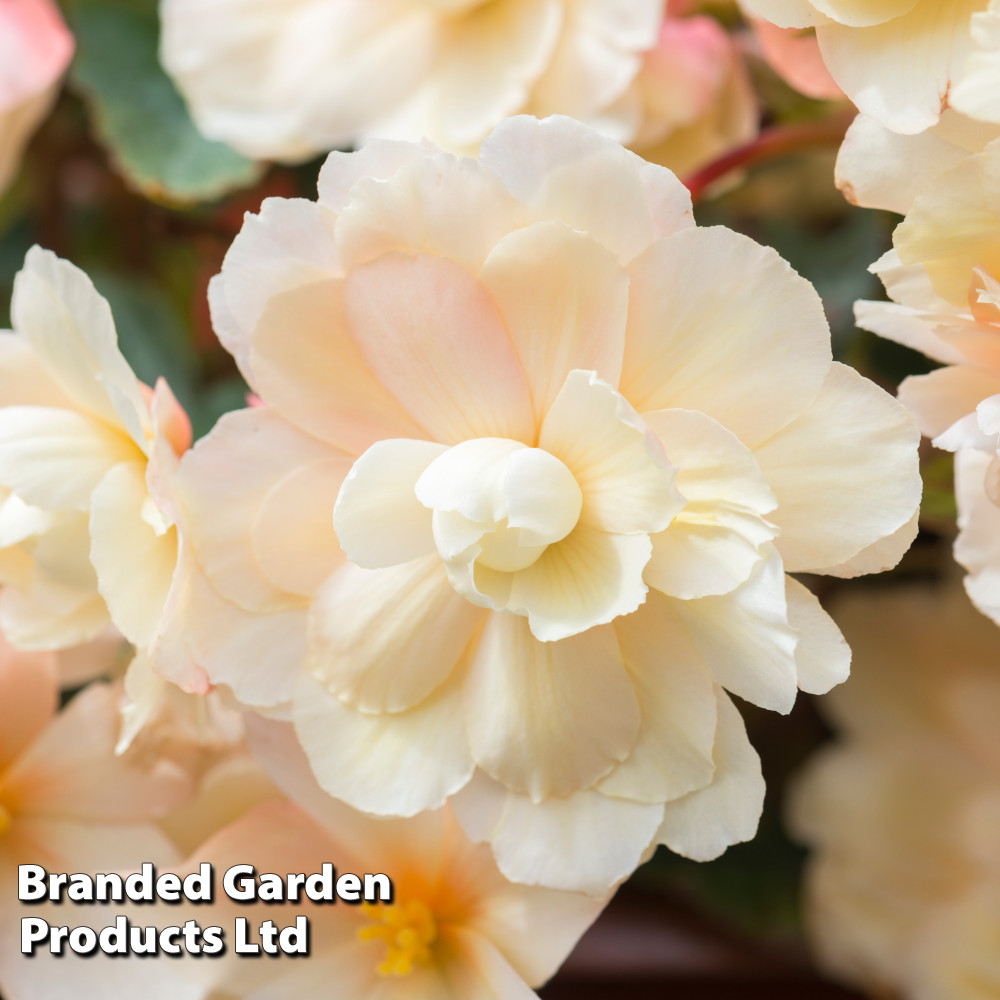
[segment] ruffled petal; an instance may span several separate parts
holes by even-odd
[[[56,712],[59,698],[59,688],[56,657],[52,654],[23,653],[16,650],[0,636],[0,700],[3,706],[3,725],[0,729],[0,773],[4,772],[23,750],[42,732]]]
[[[829,329],[821,302],[812,285],[800,276],[774,251],[722,227],[692,229],[653,244],[631,267],[630,313],[620,391],[641,413],[670,407],[702,411],[732,431],[751,448],[789,422],[816,398],[831,361]],[[726,274],[725,293],[720,294],[720,276]]]
[[[752,839],[756,833],[763,806],[765,787],[758,756],[750,744],[740,714],[721,689],[718,693],[718,726],[714,759],[716,765],[715,778],[709,786],[666,805],[664,820],[657,834],[657,840],[679,854],[697,861],[709,861],[719,856],[731,845]]]
[[[451,675],[485,613],[458,595],[450,585],[437,553],[387,569],[369,570],[348,564],[335,573],[319,592],[311,610],[309,670],[334,695],[360,711],[371,713],[400,713],[420,703]]]
[[[786,576],[786,595],[789,625],[799,633],[795,656],[800,689],[811,694],[825,694],[832,688],[846,680],[850,672],[851,652],[837,625],[820,604],[816,596],[798,581]]]
[[[912,417],[885,392],[848,367],[835,362],[817,400],[798,418],[755,451],[756,458],[777,498],[779,507],[768,517],[782,530],[776,544],[789,572],[819,571],[839,564],[908,523],[920,501],[922,489],[917,456],[919,432]]]
[[[443,686],[410,711],[389,716],[366,715],[347,706],[307,673],[297,688],[293,710],[296,733],[310,760],[316,779],[326,792],[359,809],[379,815],[411,816],[440,806],[469,781],[474,768],[461,715],[461,687],[455,680]]]
[[[343,297],[348,323],[369,368],[418,424],[436,441],[452,444],[472,438],[495,436],[530,442],[536,431],[526,379],[493,301],[468,270],[442,256],[426,253],[411,255],[387,253],[370,263],[353,268],[344,284]]]
[[[470,747],[478,766],[512,790],[529,795],[535,802],[591,786],[628,756],[637,736],[640,719],[639,704],[613,630],[602,627],[563,641],[542,643],[533,637],[524,618],[507,614],[491,614],[471,658],[464,688],[464,711]]]

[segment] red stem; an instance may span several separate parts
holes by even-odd
[[[756,139],[745,145],[736,148],[692,174],[684,182],[696,203],[703,197],[707,189],[733,171],[780,158],[807,149],[835,145],[839,145],[854,114],[838,115],[819,121],[770,127],[762,131]]]

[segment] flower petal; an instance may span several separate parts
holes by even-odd
[[[369,370],[348,328],[342,296],[343,278],[306,284],[274,296],[267,304],[252,334],[250,357],[255,387],[261,398],[309,433],[357,455],[381,437],[422,437],[421,430]]]
[[[471,658],[464,689],[464,708],[469,744],[477,765],[511,790],[527,794],[536,802],[591,786],[628,756],[637,736],[640,720],[639,705],[613,630],[601,627],[559,642],[542,643],[535,639],[523,617],[500,613],[491,613]]]
[[[496,172],[518,200],[529,206],[536,221],[557,220],[584,233],[613,252],[626,264],[656,239],[694,225],[689,192],[669,170],[649,164],[578,121],[558,115],[541,120],[522,115],[503,122],[483,141],[479,161]]]
[[[605,794],[647,803],[667,802],[710,783],[714,769],[712,754],[716,729],[716,702],[714,682],[697,648],[663,596],[654,594],[638,612],[620,619],[614,624],[629,675],[637,694],[642,715],[638,737],[629,757],[601,782],[597,789]]]
[[[254,549],[253,529],[269,492],[294,470],[318,462],[346,458],[344,453],[298,429],[269,408],[255,407],[225,414],[212,431],[183,456],[177,476],[177,484],[186,513],[185,526],[204,572],[221,595],[249,611],[280,611],[296,606],[300,599],[276,586],[259,563]]]
[[[781,428],[814,400],[828,371],[831,357],[829,329],[820,299],[811,284],[796,274],[776,252],[722,227],[690,229],[656,243],[631,265],[630,313],[620,391],[641,412],[670,408],[698,410],[719,421],[751,448]],[[719,274],[727,275],[725,294],[720,294]]]
[[[536,432],[526,379],[497,310],[487,292],[464,267],[443,257],[427,253],[412,255],[386,253],[371,263],[353,268],[344,284],[343,301],[352,333],[371,371],[421,427],[436,441],[452,444],[472,438],[493,436],[531,442]]]
[[[461,716],[461,688],[455,680],[444,685],[410,711],[390,716],[366,715],[344,704],[307,673],[297,688],[294,706],[294,719],[297,735],[309,758],[318,783],[330,794],[361,810],[380,815],[409,816],[444,805],[444,801],[467,783],[474,769]]]
[[[951,365],[920,376],[910,376],[900,385],[899,400],[916,418],[922,433],[930,438],[937,438],[959,421],[975,411],[980,402],[1000,393],[1000,373],[965,365]]]
[[[348,564],[336,572],[319,591],[311,610],[309,670],[328,690],[349,705],[368,713],[399,713],[419,704],[451,675],[483,617],[483,611],[456,594],[449,583],[437,553],[386,569],[369,570]]]
[[[885,392],[848,367],[835,362],[817,400],[793,422],[755,450],[756,457],[778,500],[778,507],[768,518],[782,530],[776,544],[789,572],[819,571],[844,562],[871,544],[891,534],[906,524],[919,504],[922,489],[917,456],[919,433],[911,416]]]
[[[156,636],[178,561],[178,544],[176,528],[168,527],[162,532],[147,520],[147,510],[153,503],[146,488],[144,463],[124,462],[113,467],[94,490],[90,511],[91,557],[98,579],[98,588],[107,605],[114,624],[130,642],[139,647],[148,646]],[[157,510],[157,524],[164,516]]]
[[[786,595],[789,625],[799,633],[795,654],[800,689],[811,694],[825,694],[832,688],[846,680],[850,672],[851,652],[836,623],[823,608],[813,593],[797,581],[786,575]]]
[[[116,332],[109,305],[82,271],[48,251],[34,246],[26,256],[24,268],[16,277],[11,309],[14,328],[30,345],[43,365],[62,390],[83,409],[116,427],[124,428],[138,447],[146,442],[143,427],[146,410],[137,379],[118,348]]]
[[[413,560],[434,551],[432,511],[417,498],[415,486],[428,466],[447,450],[446,446],[424,441],[404,440],[384,440],[373,445],[352,467],[340,490],[333,513],[333,525],[342,548],[351,562],[368,569],[384,568]]]
[[[55,714],[59,700],[59,687],[55,654],[22,653],[14,649],[5,638],[0,637],[0,690],[3,707],[3,725],[0,729],[0,773],[6,770],[18,756],[44,729]]]
[[[729,593],[746,580],[761,557],[761,546],[772,541],[779,531],[764,519],[778,504],[751,451],[731,433],[713,419],[695,411],[663,410],[645,414],[643,418],[659,439],[677,472],[677,489],[688,503],[665,530],[652,536],[653,554],[644,574],[647,584],[670,596],[686,599]]]
[[[671,600],[673,610],[688,630],[715,679],[734,694],[759,706],[785,713],[791,710],[797,691],[797,673],[795,660],[796,634],[787,621],[784,577],[780,557],[772,551],[769,557],[762,560],[746,583],[727,595],[688,601]]]
[[[251,338],[269,302],[283,292],[338,276],[341,272],[333,231],[335,216],[320,206],[303,199],[268,198],[263,201],[259,214],[247,214],[242,228],[226,255],[221,272],[210,282],[209,293],[213,328],[224,346],[234,357],[248,382],[255,384],[250,362]]]
[[[718,724],[715,752],[716,775],[709,786],[666,805],[664,820],[657,834],[657,840],[679,854],[697,861],[708,861],[720,856],[730,845],[752,839],[756,833],[763,806],[765,787],[758,756],[748,741],[742,719],[728,697],[719,689]]]
[[[971,600],[981,612],[1000,625],[1000,507],[993,503],[986,491],[986,479],[994,456],[973,450],[963,450],[955,456],[955,489],[958,506],[958,521],[959,533],[954,550],[955,559],[969,572],[964,583]]]
[[[50,510],[87,510],[93,490],[113,465],[145,458],[132,440],[106,423],[73,411],[33,406],[0,407],[0,483],[19,495],[25,502]]]
[[[480,271],[481,282],[491,292],[527,376],[538,421],[547,413],[572,369],[593,370],[610,385],[616,386],[621,370],[628,303],[628,277],[615,256],[593,239],[557,220],[517,229],[499,241]]]
[[[675,472],[655,435],[622,396],[593,372],[574,370],[569,375],[545,418],[539,437],[539,446],[557,457],[571,470],[584,495],[580,524],[613,533],[630,535],[662,531],[685,505],[675,486]]]
[[[445,929],[437,949],[440,954],[440,973],[445,987],[452,996],[468,1000],[534,1000],[537,996],[492,942],[481,934],[456,924]],[[426,996],[426,1000],[432,1000],[441,994],[436,991]]]

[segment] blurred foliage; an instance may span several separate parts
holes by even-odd
[[[206,140],[196,129],[178,92],[158,62],[159,27],[156,0],[74,0],[68,7],[69,22],[77,41],[77,53],[70,71],[72,83],[91,107],[95,130],[117,167],[131,184],[151,198],[192,202],[216,198],[230,190],[252,184],[258,179],[263,169],[222,143]]]

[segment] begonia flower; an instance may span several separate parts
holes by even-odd
[[[139,762],[133,756],[116,757],[114,750],[118,729],[118,713],[114,689],[104,684],[92,684],[57,714],[59,687],[55,655],[44,653],[19,653],[0,639],[0,988],[9,1000],[72,997],[75,978],[67,982],[64,962],[28,961],[20,953],[20,917],[47,915],[54,923],[64,923],[65,910],[23,909],[18,901],[18,864],[37,864],[58,873],[113,871],[147,862],[168,863],[177,860],[173,846],[154,823],[190,794],[188,776],[167,761]],[[110,986],[104,996],[120,996]]]
[[[0,194],[7,187],[15,174],[27,143],[54,103],[62,77],[73,55],[74,41],[59,12],[57,5],[49,0],[0,0]]]
[[[153,391],[140,384],[120,352],[110,307],[81,271],[47,251],[33,247],[15,281],[11,310],[14,331],[0,334],[0,483],[8,492],[0,518],[13,506],[19,532],[9,538],[22,549],[27,569],[24,581],[5,573],[0,615],[9,638],[21,648],[50,649],[76,645],[98,636],[112,624],[163,673],[189,690],[206,691],[205,680],[169,626],[187,586],[186,553],[176,516],[171,484],[178,457],[191,444],[190,422],[162,378]]]
[[[839,733],[838,741],[819,752],[796,781],[791,801],[791,827],[814,849],[806,871],[806,916],[812,940],[823,967],[872,995],[898,996],[907,1000],[984,1000],[1000,993],[1000,856],[995,838],[1000,811],[1000,744],[995,720],[1000,712],[1000,638],[994,626],[975,612],[958,586],[942,590],[915,586],[849,597],[834,612],[854,650],[856,665],[849,682],[820,701]]]
[[[884,0],[866,3],[860,0],[739,0],[749,16],[766,20],[784,28],[815,28],[820,49],[829,73],[860,111],[895,133],[916,134],[934,126],[947,107],[981,121],[1000,123],[1000,4],[995,0]]]
[[[758,762],[726,690],[766,708],[789,711],[798,687],[821,692],[846,677],[850,653],[816,598],[787,571],[856,575],[893,566],[912,540],[920,491],[914,423],[890,396],[830,356],[830,333],[818,295],[776,253],[724,228],[695,228],[688,191],[672,176],[571,119],[510,119],[485,140],[478,163],[420,145],[373,141],[357,154],[332,154],[321,173],[319,201],[272,199],[247,221],[210,290],[215,327],[264,405],[226,415],[183,459],[177,480],[200,569],[185,616],[185,637],[208,676],[247,706],[289,712],[321,785],[332,795],[375,814],[409,815],[451,804],[474,837],[491,841],[501,871],[516,881],[601,893],[629,874],[655,842],[701,860],[754,833],[764,792]]]
[[[505,118],[519,113],[570,115],[680,172],[693,169],[756,134],[759,114],[738,49],[716,19],[691,13],[676,0],[454,0],[394,0],[366,3],[355,0],[161,0],[162,62],[185,97],[201,131],[255,158],[294,162],[374,137],[412,141],[426,138],[451,151],[469,153]]]
[[[900,387],[899,398],[915,415],[924,434],[939,448],[962,453],[956,464],[956,490],[960,506],[960,532],[955,555],[970,572],[965,585],[977,606],[1000,623],[1000,555],[993,537],[1000,486],[996,471],[1000,466],[1000,277],[1000,139],[981,152],[963,157],[959,165],[936,176],[916,197],[907,216],[893,234],[894,248],[874,266],[893,302],[859,302],[856,307],[858,325],[925,354],[943,365],[931,373],[906,379]]]
[[[760,53],[774,71],[787,83],[796,90],[813,99],[828,100],[842,99],[845,94],[833,79],[823,61],[814,30],[790,28],[781,28],[765,20],[754,19],[752,23],[753,32],[760,49]]]
[[[212,995],[234,996],[246,1000],[276,1000],[291,996],[305,1000],[452,1000],[494,1000],[498,997],[528,1000],[536,995],[532,990],[551,977],[605,903],[582,894],[513,885],[500,874],[486,846],[472,843],[447,808],[408,819],[381,819],[361,814],[327,797],[315,783],[290,726],[268,722],[258,730],[257,744],[274,769],[274,777],[293,799],[259,805],[200,844],[175,870],[181,875],[208,860],[218,874],[237,864],[252,864],[258,872],[319,874],[324,863],[335,865],[336,875],[382,873],[392,881],[392,901],[322,904],[305,899],[265,914],[282,927],[304,914],[309,923],[309,959],[276,957],[262,964],[230,953],[212,962],[181,960],[176,973],[197,981]],[[182,904],[173,918],[232,928],[240,915],[258,925],[260,907],[234,901],[219,892],[213,906]]]

